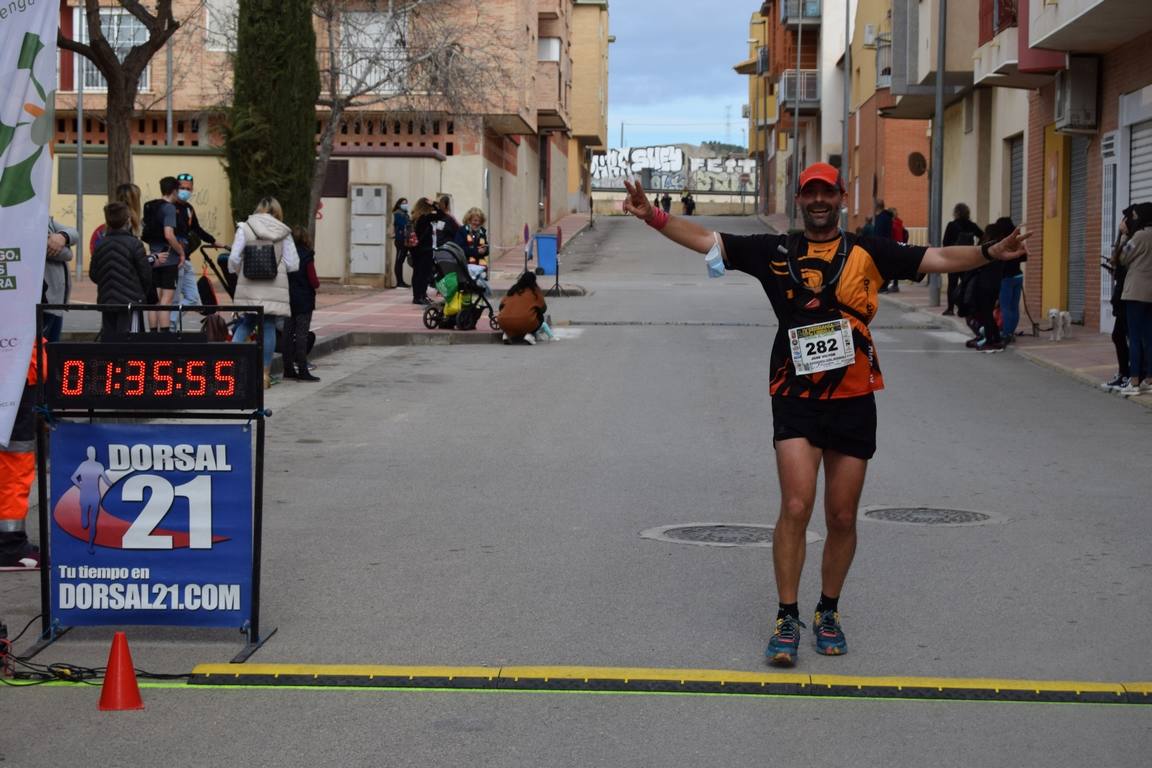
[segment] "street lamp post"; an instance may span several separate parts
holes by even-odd
[[[947,0],[939,0],[937,68],[936,74],[934,114],[932,124],[932,155],[930,180],[929,245],[939,246],[941,242],[943,181],[943,141],[944,123],[943,106],[947,21]],[[929,306],[936,307],[940,305],[941,280],[939,274],[933,273],[929,276]]]

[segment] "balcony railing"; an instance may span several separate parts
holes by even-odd
[[[1001,32],[1009,28],[1017,26],[1017,12],[1018,0],[980,0],[979,11],[979,45],[984,45],[988,43]]]
[[[778,83],[778,93],[780,103],[794,103],[798,100],[801,104],[808,103],[820,103],[820,84],[819,71],[814,69],[808,70],[800,70],[790,69],[784,71]]]
[[[781,24],[793,25],[802,23],[807,24],[817,24],[822,18],[822,0],[780,0]]]
[[[875,52],[876,60],[876,87],[890,87],[892,70],[892,44],[890,34],[878,34],[875,41],[876,48]]]
[[[427,74],[435,68],[415,67],[410,63],[415,51],[408,48],[363,48],[343,47],[335,50],[335,71],[339,78],[339,90],[341,94],[395,94],[417,90],[435,90]],[[322,89],[327,89],[330,75],[329,49],[317,50]],[[425,81],[420,88],[421,80]]]

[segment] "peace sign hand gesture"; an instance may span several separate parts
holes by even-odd
[[[1019,258],[1028,254],[1027,246],[1025,242],[1032,234],[1024,231],[1021,227],[1017,227],[1011,234],[992,245],[988,249],[988,254],[998,260],[1007,261]]]
[[[624,182],[628,195],[623,204],[624,211],[631,214],[640,219],[646,221],[650,220],[654,212],[654,206],[648,199],[639,180],[631,182],[626,179]]]

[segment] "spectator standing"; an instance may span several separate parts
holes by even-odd
[[[1003,270],[1000,287],[999,296],[1001,339],[1004,344],[1010,344],[1015,342],[1020,316],[1020,303],[1023,292],[1024,278],[1022,267],[1022,263],[1027,260],[1027,253],[1018,258],[1006,261],[1002,263]],[[1011,218],[1006,220],[1011,223]]]
[[[128,208],[130,219],[129,231],[138,239],[141,234],[141,193],[139,187],[132,183],[125,183],[118,186],[111,201],[124,203]],[[88,254],[94,254],[106,230],[106,224],[101,224],[94,230],[90,240]]]
[[[288,274],[291,315],[285,321],[283,352],[284,378],[317,383],[319,378],[312,374],[307,358],[311,317],[315,309],[315,299],[320,283],[315,267],[314,250],[312,240],[306,228],[297,225],[292,228],[292,236],[299,258],[299,269]]]
[[[198,305],[200,301],[195,270],[192,260],[192,256],[202,243],[216,244],[215,237],[202,228],[191,200],[194,194],[194,177],[188,173],[179,173],[176,178],[178,183],[177,198],[174,202],[177,213],[177,222],[176,235],[182,246],[186,257],[178,269],[176,302],[180,305]],[[170,323],[176,323],[179,310],[171,310]]]
[[[284,223],[282,207],[274,197],[264,197],[258,203],[254,213],[238,226],[228,261],[229,271],[238,276],[234,300],[237,305],[259,305],[263,307],[263,352],[264,386],[267,390],[271,385],[271,364],[276,346],[276,326],[291,314],[288,274],[299,269],[299,258],[289,227]],[[276,263],[276,275],[271,279],[255,279],[245,275],[245,259],[256,259],[256,250],[272,246]],[[232,343],[245,343],[257,323],[257,314],[243,314],[233,332]]]
[[[971,312],[972,325],[982,334],[979,338],[969,341],[966,346],[988,353],[1002,352],[1004,347],[995,315],[995,308],[999,295],[1003,271],[1003,261],[992,261],[974,270],[965,280],[971,280],[972,301]],[[991,245],[1008,236],[1015,230],[1015,226],[1010,218],[1004,217],[987,227],[982,243]]]
[[[1142,227],[1135,206],[1130,206],[1124,210],[1111,257],[1103,266],[1110,272],[1112,279],[1111,305],[1113,314],[1113,326],[1111,337],[1115,350],[1118,363],[1118,372],[1115,377],[1102,383],[1102,389],[1118,392],[1128,385],[1130,374],[1130,358],[1128,344],[1127,310],[1122,298],[1127,270],[1119,262],[1119,257],[1132,234]]]
[[[38,547],[30,543],[26,529],[26,521],[30,491],[36,475],[36,422],[35,411],[38,385],[46,368],[46,360],[42,357],[38,366],[34,345],[21,397],[8,446],[0,445],[0,570],[28,570],[40,568],[40,553]]]
[[[412,282],[414,304],[422,305],[432,303],[427,296],[428,287],[433,277],[433,251],[441,245],[454,239],[458,226],[455,221],[440,203],[432,203],[422,197],[413,212],[418,242],[415,255]]]
[[[142,237],[148,249],[154,270],[153,283],[157,291],[156,304],[171,304],[174,299],[179,270],[185,259],[183,247],[177,237],[177,210],[174,202],[178,199],[179,184],[176,178],[170,176],[160,179],[160,189],[162,197],[148,202],[144,208]],[[170,313],[165,310],[154,310],[150,313],[153,329],[166,333],[170,327]]]
[[[42,295],[43,304],[67,304],[70,297],[71,283],[69,266],[73,259],[71,246],[79,240],[80,234],[76,229],[63,226],[50,216],[49,221]],[[63,310],[44,310],[42,335],[50,342],[59,341],[62,328]]]
[[[1152,221],[1144,221],[1144,212],[1138,209],[1138,219],[1139,229],[1133,233],[1119,254],[1119,264],[1127,270],[1122,295],[1127,317],[1130,364],[1130,375],[1128,384],[1119,391],[1124,397],[1152,393],[1152,225]]]
[[[395,255],[394,272],[396,280],[396,289],[411,287],[403,280],[403,267],[408,257],[408,237],[412,229],[409,212],[410,208],[407,198],[401,197],[397,201],[392,210],[393,216],[393,234],[395,249]]]
[[[970,218],[970,209],[965,203],[958,203],[954,208],[953,219],[946,227],[941,241],[944,247],[959,245],[968,246],[982,241],[984,237],[983,231]],[[950,316],[955,314],[956,306],[959,300],[958,291],[961,279],[961,273],[949,273],[947,285],[947,307],[941,314]]]
[[[670,212],[671,207],[672,203],[672,198],[666,190],[660,198],[660,204],[662,208],[665,212]]]
[[[481,208],[475,207],[468,210],[464,217],[464,223],[456,233],[455,240],[465,254],[469,275],[483,291],[486,297],[491,298],[491,290],[487,281],[489,249],[488,234],[485,227],[486,217]]]
[[[890,212],[892,219],[891,223],[892,235],[892,239],[897,242],[903,244],[907,244],[908,236],[906,228],[896,209],[892,208]],[[889,292],[900,292],[899,279],[892,279],[887,286]]]
[[[150,291],[153,270],[142,243],[131,231],[131,216],[128,206],[121,202],[112,202],[104,207],[105,233],[91,256],[88,275],[97,287],[97,303],[103,305],[124,305],[121,310],[102,310],[102,338],[143,330],[143,317],[139,310],[131,310],[130,305],[145,304]]]

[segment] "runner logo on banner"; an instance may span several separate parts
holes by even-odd
[[[0,316],[5,320],[0,325],[0,446],[8,445],[36,336],[36,305],[41,296],[47,234],[52,162],[47,147],[55,132],[53,115],[56,75],[56,41],[60,3],[47,0],[24,0],[18,3],[4,2],[0,20]]]
[[[60,423],[51,435],[51,614],[64,626],[99,625],[175,625],[209,627],[242,627],[250,616],[253,547],[251,430],[239,425],[140,425]]]

